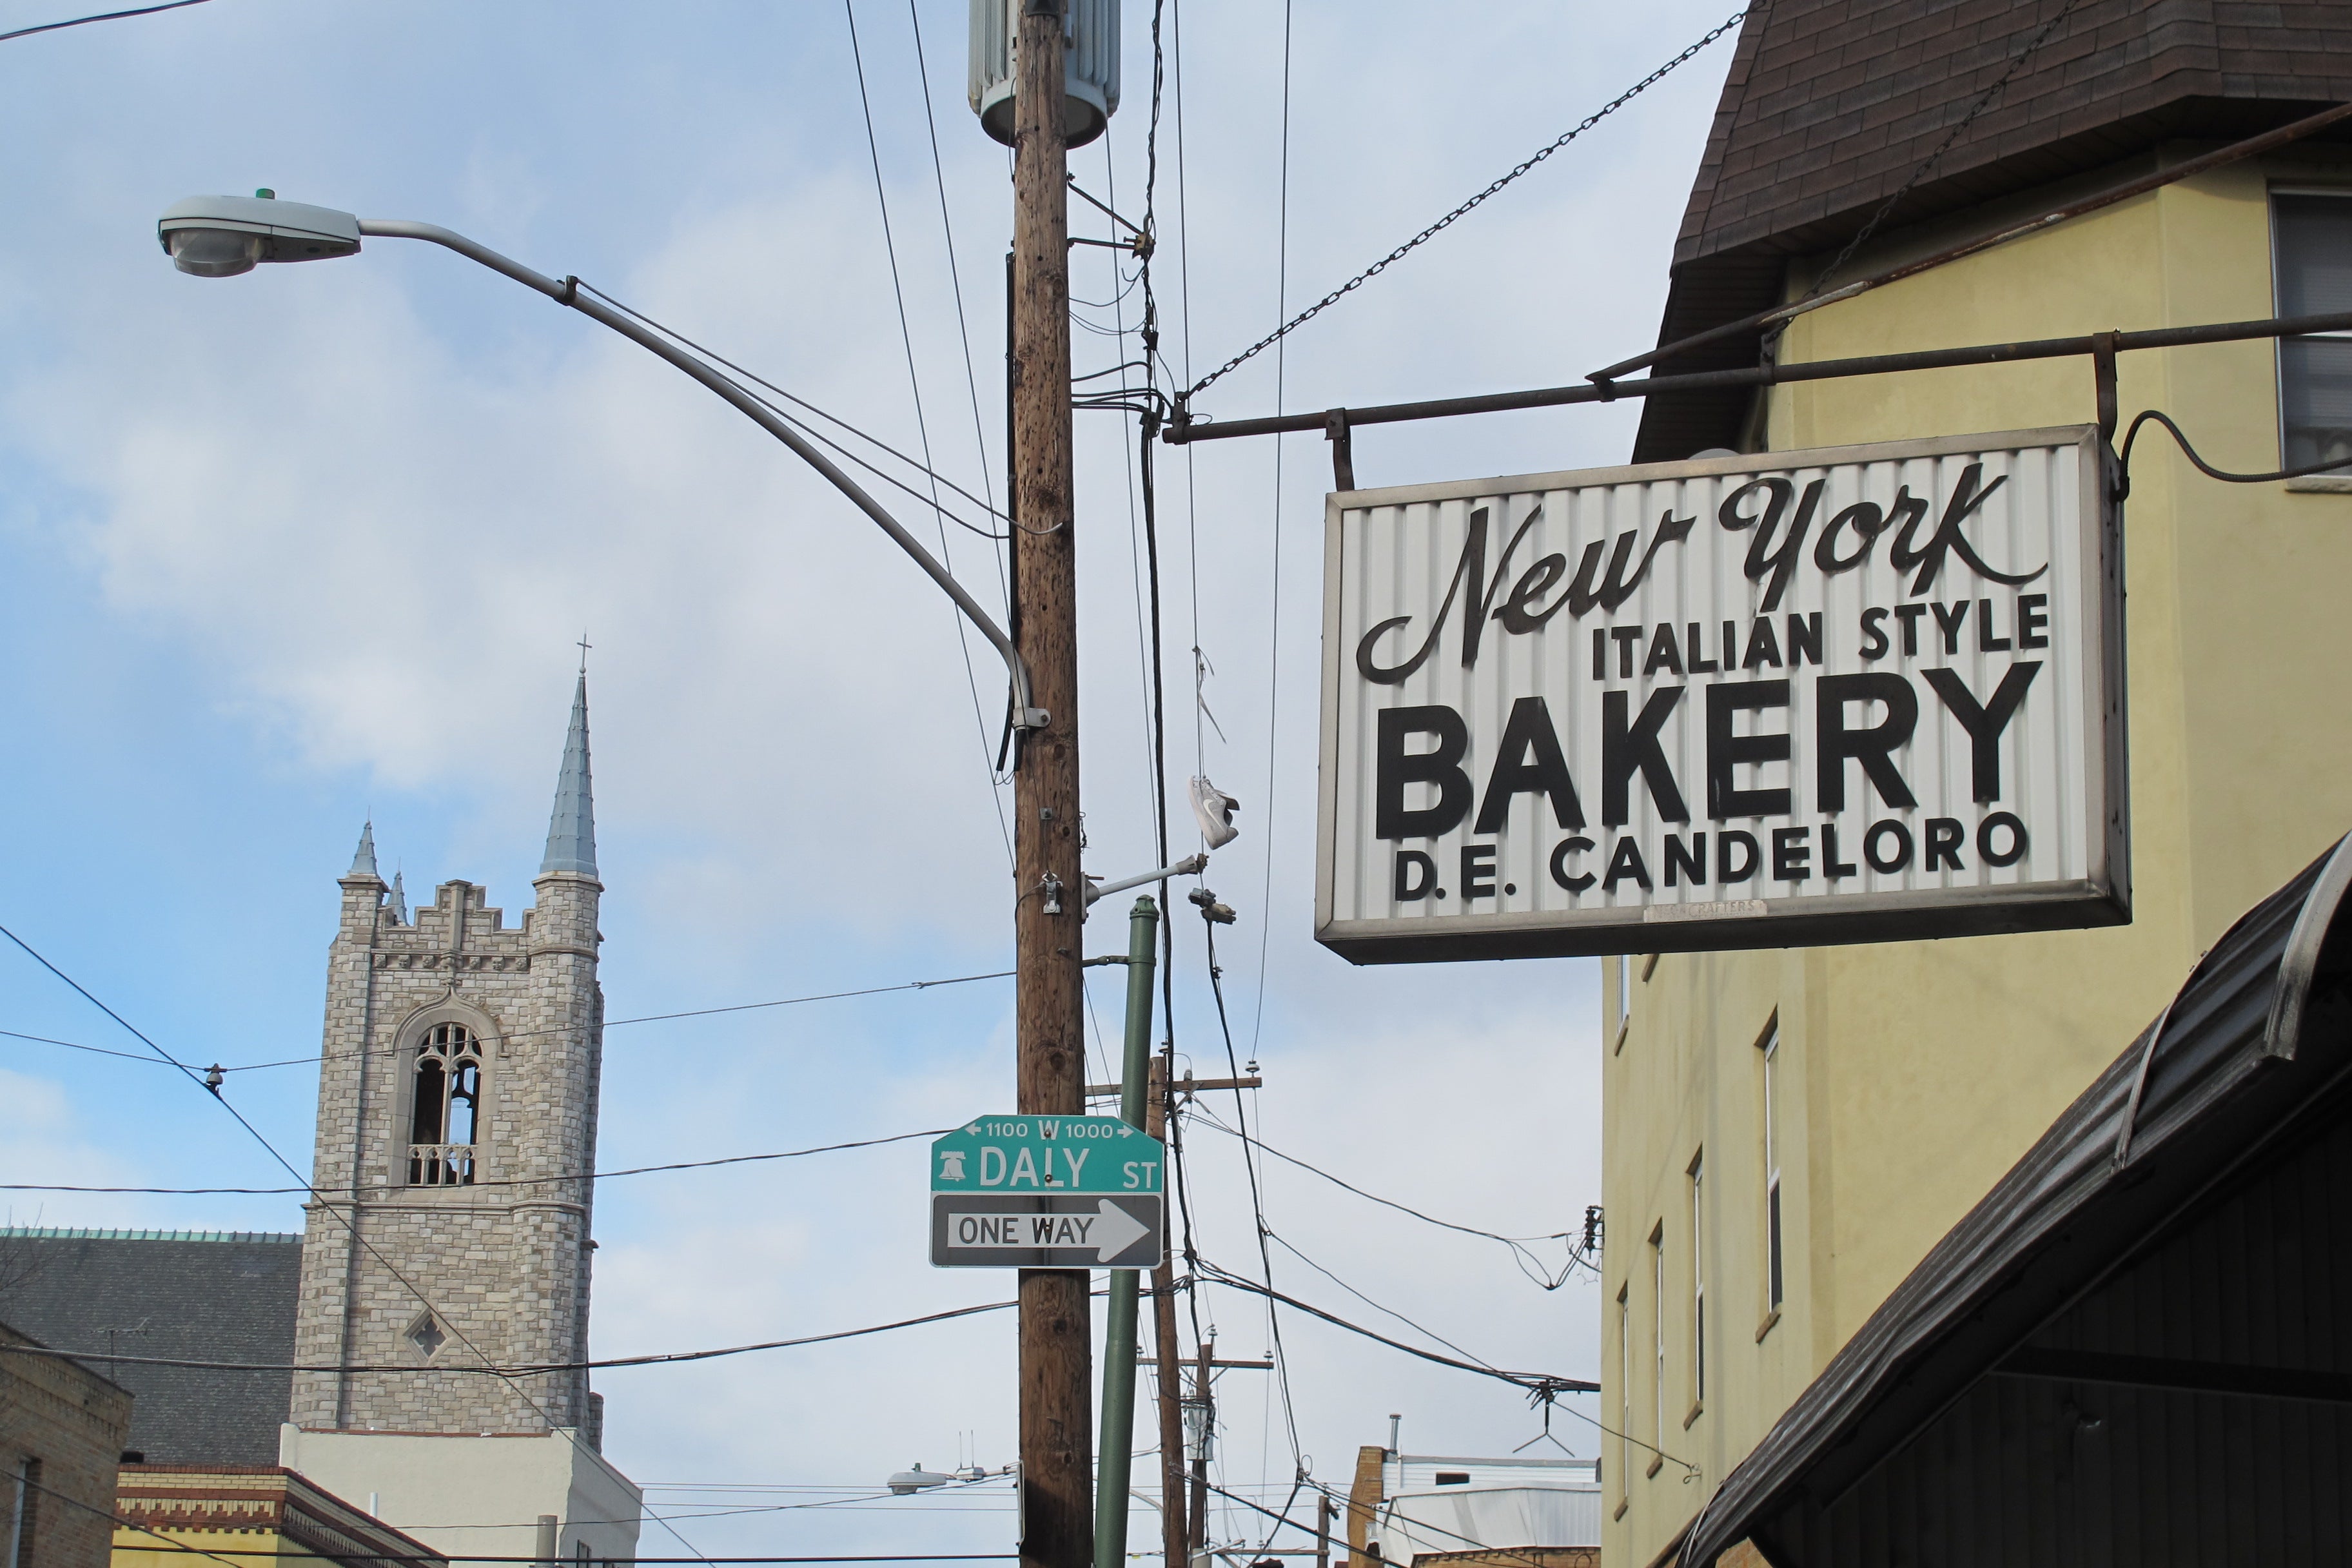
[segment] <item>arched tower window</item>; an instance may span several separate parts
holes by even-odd
[[[409,1183],[417,1185],[473,1184],[480,1093],[481,1051],[479,1039],[462,1024],[444,1023],[431,1026],[418,1045],[413,1069],[413,1102]]]

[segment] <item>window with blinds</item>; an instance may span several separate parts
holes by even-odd
[[[2352,311],[2352,191],[2345,194],[2276,194],[2272,197],[2275,307],[2280,317]],[[2303,468],[2338,458],[2352,464],[2352,333],[2278,341],[2282,467]]]

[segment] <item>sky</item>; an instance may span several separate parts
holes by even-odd
[[[1006,799],[991,783],[1002,677],[930,584],[821,480],[706,392],[624,341],[436,247],[371,239],[360,258],[205,281],[173,271],[152,226],[181,195],[248,192],[453,226],[551,275],[572,274],[987,495],[1000,493],[1009,161],[965,106],[965,7],[862,0],[821,0],[218,1],[0,45],[0,924],[184,1061],[296,1064],[230,1074],[226,1096],[297,1167],[309,1162],[325,952],[362,821],[415,902],[465,877],[519,921],[542,845],[581,638],[590,656],[608,1016],[614,1019],[995,973],[1011,967]],[[1204,880],[1239,916],[1218,943],[1230,1056],[1198,919],[1177,904],[1176,1049],[1203,1077],[1257,1063],[1248,1114],[1271,1147],[1430,1215],[1517,1237],[1574,1233],[1600,1192],[1600,972],[1595,960],[1354,968],[1311,940],[1323,441],[1309,435],[1159,452],[1171,786],[1200,772],[1244,803]],[[1169,3],[1153,276],[1171,367],[1195,379],[1550,142],[1724,19],[1721,3],[1482,5]],[[1198,399],[1197,414],[1223,417],[1566,383],[1654,342],[1673,238],[1732,45],[1727,37]],[[1002,1312],[802,1350],[605,1374],[607,1457],[649,1489],[646,1553],[1002,1550],[1016,1528],[1003,1482],[902,1502],[866,1498],[891,1470],[1013,1458],[1013,1318]],[[592,1352],[609,1357],[832,1331],[1008,1297],[1010,1277],[927,1265],[920,1139],[846,1153],[602,1184]],[[1012,1107],[1011,982],[1000,978],[608,1030],[599,1163],[610,1168],[922,1131]],[[1595,1376],[1601,1290],[1586,1273],[1548,1290],[1500,1244],[1427,1225],[1276,1159],[1262,1173],[1276,1287],[1395,1337],[1523,1371]],[[285,1186],[286,1171],[199,1089],[168,1068],[16,1037],[144,1047],[13,945],[1,961],[0,1182],[81,1185]],[[1543,1430],[1519,1389],[1414,1360],[1234,1291],[1202,1289],[1223,1356],[1261,1357],[1279,1328],[1288,1376],[1234,1371],[1220,1383],[1222,1484],[1280,1501],[1298,1465],[1338,1487],[1397,1412],[1411,1452],[1504,1455]],[[1153,866],[1133,418],[1078,414],[1081,707],[1089,869],[1116,879]],[[1382,485],[1622,462],[1637,411],[1616,405],[1381,427],[1356,437],[1359,482]],[[15,1225],[299,1230],[297,1198],[8,1192]],[[1121,109],[1072,172],[1128,218],[1145,212],[1151,8],[1126,0]],[[1201,1254],[1236,1273],[1260,1268],[1239,1145],[1203,1119],[1189,1137]],[[1142,290],[1109,250],[1074,258],[1078,374],[1133,359]],[[993,605],[994,548],[895,490],[889,501]],[[1120,984],[1094,970],[1091,1015],[1116,1051]],[[72,14],[70,4],[0,0],[0,32]],[[1586,1398],[1551,1422],[1568,1450],[1597,1453]],[[1214,1535],[1258,1538],[1251,1515],[1225,1510]],[[1117,919],[1097,918],[1089,946],[1121,949]]]

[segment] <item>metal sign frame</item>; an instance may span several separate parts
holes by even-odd
[[[2131,920],[2121,531],[2106,443],[2098,426],[2084,425],[1337,492],[1327,495],[1315,937],[1353,963],[1388,963],[1789,947],[2123,924]],[[1795,900],[1727,899],[1714,902],[1342,921],[1336,918],[1341,682],[1356,679],[1342,619],[1348,513],[1372,507],[1730,476],[2032,447],[2072,447],[2077,453],[2079,580],[2085,587],[2083,609],[2097,624],[2080,627],[2082,707],[2100,735],[2086,776],[2097,824],[2083,845],[2088,868],[2080,878],[2032,884],[1805,895]]]

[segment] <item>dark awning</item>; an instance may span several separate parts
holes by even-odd
[[[2352,1544],[2352,937],[2344,906],[2352,867],[2349,837],[2239,921],[2197,965],[2173,1002],[1891,1295],[1719,1489],[1687,1534],[1682,1562],[1702,1565],[1746,1538],[1777,1568],[1894,1563],[2207,1561],[2215,1531],[2237,1559],[2273,1537],[2294,1560],[2339,1560],[2326,1543]]]

